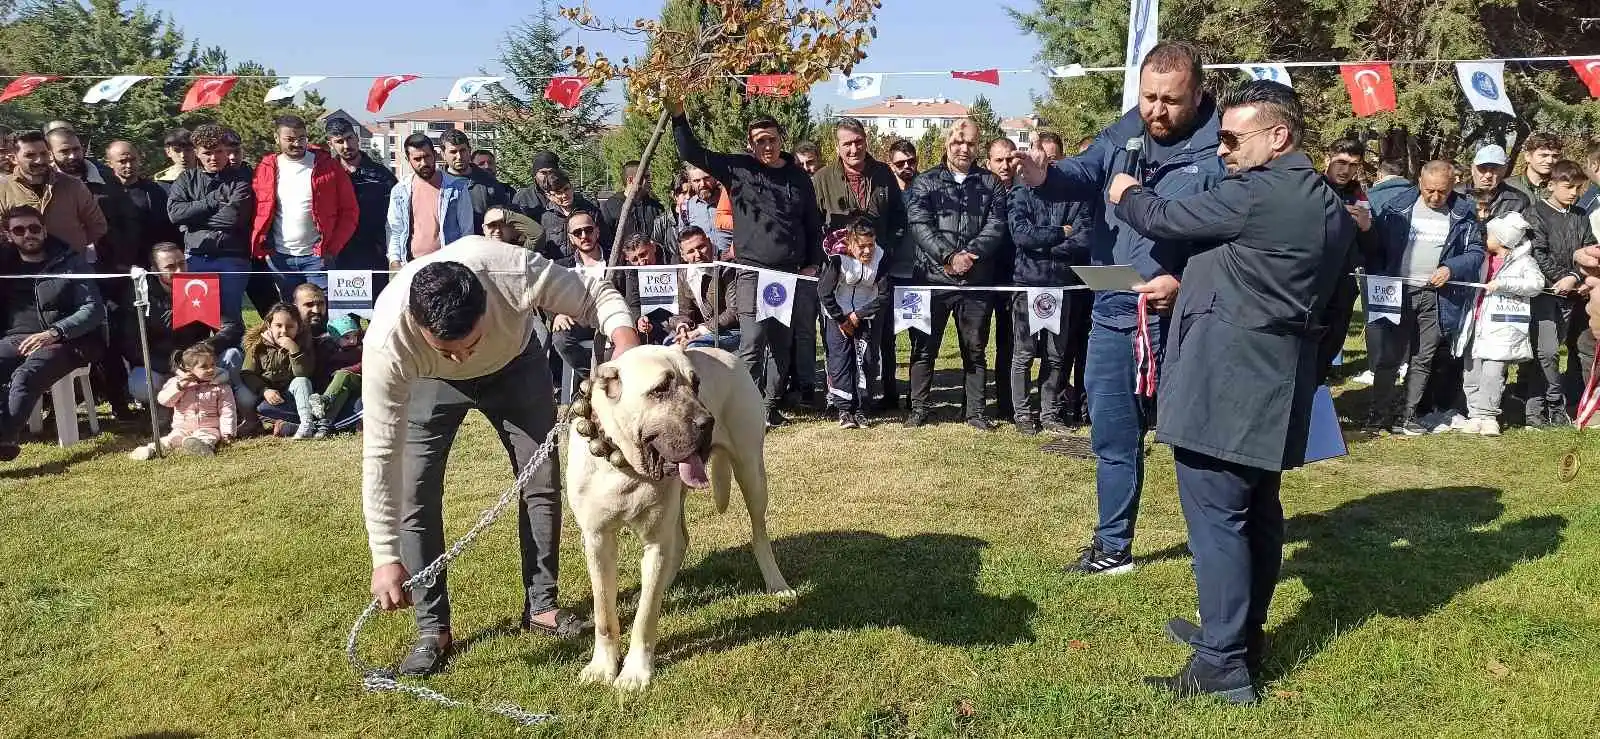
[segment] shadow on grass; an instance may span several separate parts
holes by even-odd
[[[85,437],[77,444],[72,447],[65,457],[26,466],[10,467],[0,470],[0,479],[25,479],[37,476],[62,474],[68,471],[75,465],[108,455],[125,454],[148,441],[148,429],[143,437],[137,435],[116,433],[103,427],[102,434],[97,437]],[[47,440],[45,435],[39,435],[34,449],[24,448],[24,460],[30,457],[36,458],[42,454],[37,447],[48,444],[47,449],[57,449],[53,435]]]
[[[1272,633],[1265,678],[1274,679],[1311,659],[1342,632],[1351,631],[1375,616],[1415,619],[1428,615],[1468,590],[1506,574],[1517,562],[1549,556],[1560,546],[1567,519],[1554,515],[1532,517],[1489,528],[1504,512],[1500,490],[1480,487],[1392,490],[1346,503],[1327,512],[1299,515],[1286,522],[1286,543],[1306,543],[1284,562],[1281,578],[1300,578],[1311,597]],[[1182,557],[1187,550],[1182,545],[1157,553],[1153,558]]]
[[[866,531],[834,531],[803,534],[775,540],[775,557],[788,580],[802,595],[777,610],[715,623],[696,632],[668,637],[659,651],[663,654],[698,653],[727,650],[749,641],[810,630],[853,630],[898,628],[932,643],[956,646],[1007,645],[1034,641],[1030,621],[1038,606],[1022,595],[999,597],[980,592],[976,587],[985,541],[968,536],[928,533],[896,538]],[[725,594],[730,586],[759,592],[763,586],[749,546],[717,551],[681,573],[674,584],[673,608],[699,606]]]

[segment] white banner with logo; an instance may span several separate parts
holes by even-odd
[[[1402,311],[1403,283],[1397,278],[1367,275],[1366,280],[1367,284],[1366,299],[1366,315],[1368,323],[1374,323],[1380,320],[1386,320],[1395,325],[1399,325]]]
[[[648,313],[662,311],[673,312],[676,306],[677,288],[677,270],[642,270],[638,272],[641,312]]]
[[[332,317],[354,314],[370,320],[373,316],[374,290],[374,273],[364,270],[330,270],[328,274],[328,315]]]
[[[775,318],[785,325],[791,325],[791,317],[797,280],[795,275],[764,270],[760,270],[756,298],[756,320]]]
[[[923,289],[894,288],[894,329],[896,334],[909,329],[915,329],[925,334],[931,334],[931,291]]]
[[[1157,44],[1159,13],[1158,0],[1131,0],[1128,32],[1124,58],[1125,67],[1121,109],[1125,111],[1137,107],[1139,100],[1139,82],[1140,70],[1145,56]]]
[[[1061,288],[1027,288],[1029,327],[1030,335],[1036,335],[1044,331],[1059,335],[1064,292]]]

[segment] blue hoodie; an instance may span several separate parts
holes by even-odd
[[[1127,170],[1126,141],[1144,135],[1144,125],[1135,107],[1102,132],[1084,153],[1060,161],[1048,172],[1045,182],[1033,190],[1043,200],[1086,201],[1092,203],[1089,265],[1131,265],[1146,281],[1163,275],[1180,276],[1191,248],[1188,242],[1154,241],[1141,235],[1117,218],[1114,206],[1106,202],[1106,190],[1116,174]],[[1188,137],[1165,148],[1173,152],[1159,168],[1145,173],[1142,184],[1161,198],[1176,199],[1204,192],[1227,176],[1227,170],[1217,153],[1220,123],[1214,99],[1206,93],[1196,114],[1198,126]],[[1117,291],[1097,293],[1092,314],[1096,322],[1111,328],[1131,330],[1137,321],[1137,293]]]

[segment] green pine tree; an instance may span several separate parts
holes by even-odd
[[[1208,63],[1555,56],[1591,49],[1567,9],[1536,0],[1383,0],[1305,0],[1288,4],[1271,0],[1217,0],[1211,3],[1162,5],[1160,38],[1195,42]],[[1482,140],[1511,144],[1529,130],[1549,130],[1577,141],[1600,128],[1600,109],[1565,63],[1507,66],[1507,87],[1520,117],[1471,112],[1458,86],[1453,65],[1394,65],[1398,110],[1363,119],[1355,116],[1338,68],[1295,68],[1290,71],[1307,113],[1308,149],[1314,150],[1341,136],[1358,136],[1378,144],[1384,156],[1408,159],[1414,167],[1429,158],[1460,158]],[[1036,12],[1009,11],[1018,26],[1041,40],[1041,60],[1048,64],[1118,65],[1126,42],[1128,0],[1041,0]],[[1069,140],[1097,132],[1119,115],[1121,74],[1092,74],[1087,77],[1051,80],[1050,93],[1034,101],[1039,116]],[[1239,73],[1208,74],[1208,87],[1220,91],[1241,81]]]
[[[551,77],[570,74],[571,68],[560,55],[563,31],[556,29],[548,3],[542,1],[538,12],[510,30],[500,44],[499,60],[508,79],[488,89],[488,108],[495,122],[494,148],[497,152],[499,177],[518,186],[532,185],[532,157],[545,150],[557,154],[578,191],[591,195],[603,188],[608,176],[599,151],[599,139],[611,110],[601,100],[603,88],[591,86],[584,89],[577,107],[568,111],[543,96]]]
[[[999,117],[993,108],[990,100],[985,96],[979,95],[969,109],[969,118],[976,122],[979,129],[979,142],[989,142],[1005,136]]]

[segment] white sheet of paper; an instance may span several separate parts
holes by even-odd
[[[1089,288],[1096,291],[1131,291],[1134,285],[1146,282],[1130,265],[1108,265],[1104,266],[1073,266],[1072,268]]]

